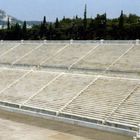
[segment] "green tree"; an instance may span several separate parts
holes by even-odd
[[[46,25],[46,16],[44,16],[43,20],[43,24]]]
[[[47,26],[46,17],[44,15],[43,21],[40,26],[40,39],[46,39],[47,37]]]
[[[119,34],[118,39],[122,39],[120,40],[124,39],[125,35],[124,37],[124,30],[125,32],[124,27],[124,15],[122,10],[121,13],[121,14],[119,18],[119,31],[118,29]]]
[[[123,11],[122,9],[121,14],[119,18],[119,28],[122,29],[123,29],[124,25],[124,16]]]
[[[14,40],[21,40],[22,36],[22,31],[21,27],[17,22],[16,24],[12,26],[10,31],[11,33],[11,38]]]
[[[59,26],[59,21],[57,17],[55,23],[55,28],[58,28]]]
[[[97,14],[97,15],[95,19],[94,26],[96,34],[96,39],[105,39],[106,37],[107,22],[106,14],[106,13],[102,15]]]
[[[27,39],[27,26],[26,21],[23,22],[22,33],[22,37],[23,39]]]
[[[128,23],[131,24],[135,23],[139,23],[140,19],[136,14],[129,14],[128,19]]]
[[[10,21],[8,16],[7,24],[7,28],[9,31],[10,27]]]
[[[84,16],[83,25],[84,23],[84,27],[86,30],[87,26],[87,5],[85,5]]]
[[[89,24],[89,38],[91,39],[95,39],[96,34],[95,29],[95,23],[94,19],[91,18],[91,20]]]
[[[63,19],[59,21],[57,17],[55,22],[47,23],[46,21],[46,17],[44,16],[42,21],[41,24],[35,25],[31,28],[27,29],[26,25],[26,21],[24,22],[22,26],[21,27],[18,23],[16,24],[11,24],[10,26],[10,21],[8,17],[7,23],[7,27],[5,30],[4,28],[0,30],[0,39],[8,39],[12,40],[19,39],[72,39],[94,39],[133,39],[140,38],[140,18],[138,15],[130,14],[128,16],[123,13],[123,11],[121,11],[121,15],[117,18],[111,19],[107,19],[107,17],[106,13],[101,15],[97,14],[98,15],[94,18],[87,18],[87,5],[85,5],[84,13],[84,17],[82,18],[76,16],[72,18],[63,17]],[[5,25],[5,22],[0,21],[1,25]]]

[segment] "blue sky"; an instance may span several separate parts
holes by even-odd
[[[19,19],[24,20],[42,20],[43,16],[46,16],[47,20],[50,21],[54,21],[56,17],[62,18],[63,16],[68,17],[72,17],[75,15],[83,16],[84,6],[86,4],[87,4],[88,10],[88,16],[91,17],[95,17],[97,13],[101,13],[99,14],[106,12],[108,17],[117,17],[120,15],[120,11],[124,9],[124,13],[128,14],[129,13],[134,13],[140,15],[140,0],[0,0],[0,9],[4,10],[9,14]]]

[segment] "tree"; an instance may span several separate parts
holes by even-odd
[[[121,13],[121,14],[119,18],[119,34],[118,39],[124,39],[124,15],[122,10]]]
[[[43,20],[43,24],[46,25],[46,16],[44,16]]]
[[[78,15],[76,15],[75,19],[78,20]]]
[[[7,28],[9,31],[10,27],[10,21],[8,16],[7,24]]]
[[[84,16],[83,25],[84,23],[84,27],[86,30],[87,26],[87,5],[85,5]]]
[[[107,22],[107,21],[106,13],[101,15],[97,14],[97,17],[95,19],[94,26],[96,34],[96,39],[105,39],[106,37]]]
[[[48,33],[48,38],[49,40],[53,40],[54,38],[53,34],[54,36],[54,29],[52,23],[49,24]]]
[[[95,35],[96,37],[95,30],[95,23],[94,19],[91,18],[91,20],[89,24],[89,37],[90,39],[94,39]]]
[[[121,14],[119,18],[119,28],[122,29],[123,29],[124,25],[124,16],[123,11],[122,9]]]
[[[64,16],[62,20],[58,20],[58,18],[57,17],[55,22],[47,23],[46,21],[46,17],[44,16],[41,23],[33,26],[29,29],[27,29],[26,21],[25,20],[22,26],[18,24],[11,24],[10,26],[10,21],[8,17],[7,22],[7,27],[6,29],[4,28],[0,30],[0,39],[8,39],[12,40],[17,39],[56,39],[54,40],[61,39],[72,39],[70,38],[77,39],[85,40],[88,39],[133,39],[140,38],[140,16],[132,14],[126,15],[121,11],[120,17],[112,19],[107,19],[107,17],[106,13],[101,15],[97,13],[97,17],[93,18],[87,18],[87,5],[85,5],[84,13],[83,14],[83,18],[78,17],[77,15],[73,18],[69,18],[65,17]],[[5,26],[5,22],[1,21],[0,24]]]
[[[55,23],[55,28],[58,28],[59,26],[59,21],[57,17]]]
[[[21,27],[17,22],[15,25],[11,26],[10,32],[12,32],[11,37],[13,40],[21,40],[22,35],[22,31]]]
[[[26,21],[23,22],[22,33],[22,37],[23,39],[27,39],[27,26]]]
[[[42,39],[46,39],[47,37],[47,26],[46,17],[44,15],[43,21],[40,26],[40,38]]]
[[[128,23],[131,24],[135,23],[139,23],[140,18],[135,14],[129,14],[128,19]]]

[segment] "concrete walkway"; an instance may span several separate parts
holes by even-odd
[[[18,114],[11,113],[0,110],[0,140],[132,140],[132,138],[125,136],[112,133],[104,132],[99,131],[92,129],[83,128],[71,125],[55,122],[47,120],[40,119],[22,115]]]

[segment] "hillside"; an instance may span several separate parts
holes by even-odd
[[[17,18],[14,17],[7,14],[5,11],[1,10],[0,11],[0,25],[6,25],[7,23],[9,17],[9,20],[12,25],[13,24],[18,23],[16,22],[21,23],[22,23],[22,21],[17,19]]]
[[[23,21],[12,16],[8,14],[3,10],[0,9],[0,28],[6,28],[7,26],[8,17],[11,25],[12,24],[19,23],[20,25],[24,22]],[[41,23],[41,21],[27,21],[27,25],[28,27],[32,27],[32,25],[37,25]]]

